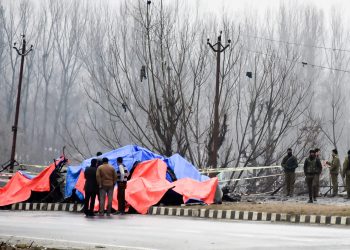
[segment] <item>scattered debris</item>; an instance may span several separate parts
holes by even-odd
[[[201,202],[192,202],[194,203],[189,203],[181,204],[182,207],[187,206],[192,206],[201,205],[205,205],[205,203]]]
[[[230,186],[224,186],[222,189],[223,194],[222,201],[234,202],[238,202],[241,201],[242,194],[241,194],[234,192],[232,187]]]

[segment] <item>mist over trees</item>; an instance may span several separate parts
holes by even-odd
[[[166,156],[179,153],[199,167],[208,167],[212,140],[216,67],[216,57],[207,44],[207,37],[214,44],[221,30],[223,41],[231,40],[230,45],[221,56],[219,99],[219,116],[218,165],[224,167],[270,165],[278,163],[289,146],[299,158],[306,156],[310,147],[320,147],[327,159],[329,150],[337,146],[342,155],[350,148],[349,133],[349,68],[350,52],[347,44],[350,28],[344,20],[344,14],[336,6],[327,14],[316,6],[283,2],[277,8],[263,13],[253,9],[239,14],[227,13],[219,17],[204,15],[200,10],[184,1],[152,1],[151,5],[144,0],[126,1],[117,5],[112,5],[102,1],[70,1],[44,0],[38,1],[0,0],[0,163],[9,160],[11,144],[20,59],[12,48],[14,42],[20,42],[20,34],[26,34],[27,42],[34,45],[34,50],[26,57],[22,93],[17,152],[18,162],[43,164],[48,163],[59,154],[63,145],[67,145],[71,160],[76,161],[94,155],[97,150],[104,151],[128,144],[138,144]],[[251,72],[251,78],[247,77],[247,72]]]

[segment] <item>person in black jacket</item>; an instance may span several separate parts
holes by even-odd
[[[315,153],[317,164],[316,168],[317,166],[314,182],[313,181],[314,189],[313,187],[314,192],[314,196],[315,198],[321,196],[319,195],[320,191],[320,178],[322,171],[322,164],[320,159],[321,155],[321,152],[319,148],[317,148],[315,149]]]
[[[100,151],[96,153],[96,158],[97,156],[96,160],[97,160],[96,164],[96,168],[97,168],[103,164],[102,159],[102,151],[101,153]],[[99,202],[100,200],[100,193],[98,190],[97,195]]]
[[[84,175],[86,180],[84,188],[85,192],[84,207],[84,212],[86,216],[94,216],[94,210],[96,195],[98,194],[99,190],[96,177],[97,166],[97,162],[96,158],[91,160],[91,165],[85,169]]]
[[[96,153],[97,161],[96,166],[97,168],[101,165],[103,164],[101,156],[102,154],[102,152],[98,152]]]
[[[292,154],[292,149],[288,147],[287,154],[283,159],[281,164],[283,168],[285,176],[286,194],[288,196],[292,197],[294,192],[295,176],[295,170],[298,166],[298,162],[296,157]]]

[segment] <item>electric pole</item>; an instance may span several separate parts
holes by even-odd
[[[33,50],[33,45],[31,45],[30,49],[26,51],[26,44],[25,35],[22,35],[22,48],[18,48],[16,47],[16,43],[14,43],[14,47],[13,47],[16,51],[21,57],[21,63],[20,68],[19,79],[17,97],[16,105],[15,118],[14,124],[12,127],[13,137],[11,154],[10,165],[10,172],[13,172],[15,160],[16,144],[17,137],[18,123],[19,117],[20,103],[21,91],[23,74],[24,64],[24,60],[25,56],[29,54],[29,52]]]
[[[207,39],[207,43],[210,47],[216,54],[217,63],[216,74],[215,99],[214,97],[214,118],[213,125],[211,133],[211,139],[210,150],[209,154],[208,165],[213,167],[217,167],[217,159],[219,143],[218,138],[219,140],[219,128],[220,124],[219,117],[220,92],[220,70],[221,56],[220,58],[221,53],[225,51],[229,46],[231,40],[228,40],[228,44],[224,46],[222,44],[221,39],[222,31],[220,31],[220,35],[218,37],[217,44],[216,42],[213,46],[210,42],[209,38]]]

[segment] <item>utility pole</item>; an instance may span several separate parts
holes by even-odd
[[[12,127],[13,137],[11,154],[10,165],[10,172],[13,172],[15,160],[16,144],[17,137],[18,123],[19,117],[20,103],[21,91],[23,74],[24,64],[24,60],[25,56],[29,54],[29,52],[33,50],[33,45],[31,45],[30,49],[26,51],[26,44],[25,35],[22,35],[22,48],[18,48],[16,47],[16,43],[14,43],[14,47],[13,47],[16,51],[21,57],[21,63],[20,68],[19,79],[17,97],[14,125]]]
[[[217,44],[216,42],[213,46],[210,42],[209,38],[207,39],[207,43],[210,47],[216,54],[217,63],[216,74],[215,98],[214,101],[214,117],[213,126],[211,134],[211,140],[209,156],[208,165],[213,167],[217,167],[217,159],[219,143],[218,138],[219,140],[219,128],[220,124],[219,117],[220,92],[220,70],[221,56],[220,58],[221,53],[225,51],[229,46],[232,40],[228,40],[228,44],[224,46],[222,44],[221,39],[222,31],[220,31],[220,35],[218,37]]]

